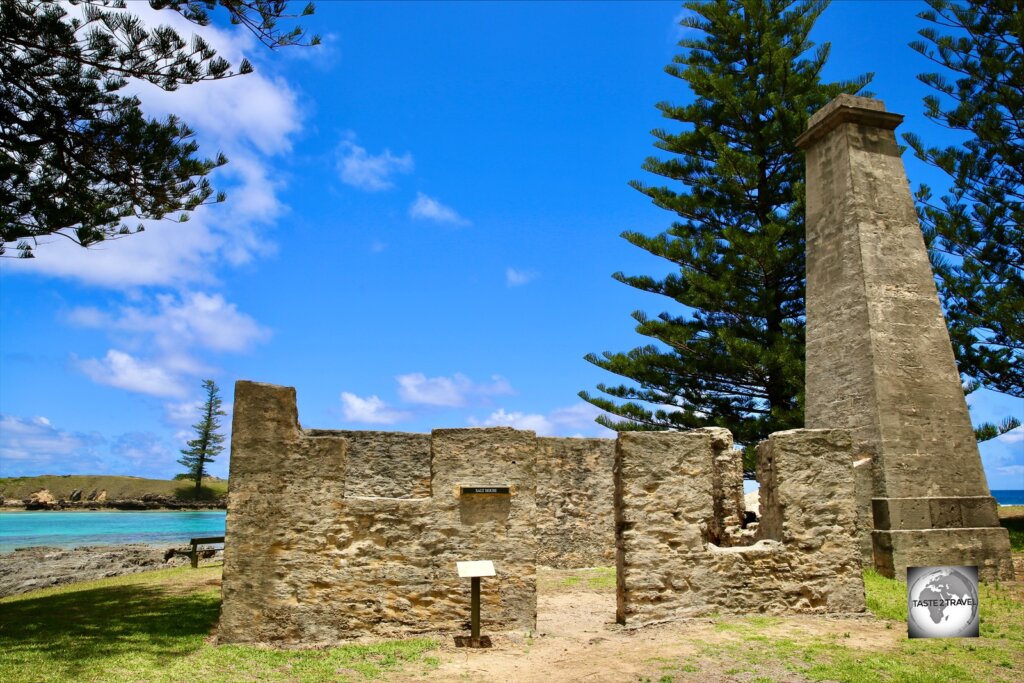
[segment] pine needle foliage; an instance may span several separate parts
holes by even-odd
[[[17,256],[31,258],[40,237],[57,234],[85,247],[143,230],[138,220],[174,217],[184,222],[189,212],[208,201],[223,201],[223,194],[215,195],[206,175],[227,161],[223,154],[209,160],[196,156],[198,146],[188,125],[172,115],[162,121],[145,117],[137,97],[119,94],[133,80],[144,81],[169,91],[194,83],[249,73],[254,69],[244,58],[235,69],[198,34],[186,39],[169,25],[145,26],[124,0],[70,0],[70,4],[32,0],[0,0],[0,239],[0,256],[13,246]],[[212,12],[220,6],[235,24],[244,26],[269,48],[318,43],[316,36],[307,40],[300,26],[284,32],[277,23],[289,17],[286,2],[262,0],[150,0],[150,7],[175,13],[198,26],[208,26]],[[312,14],[313,6],[308,4],[301,14]]]
[[[673,122],[673,130],[654,129],[655,147],[672,156],[648,158],[641,168],[673,184],[630,183],[677,218],[667,230],[654,236],[628,231],[621,235],[632,244],[673,263],[673,272],[664,278],[616,273],[612,277],[630,286],[671,299],[672,308],[652,318],[642,311],[633,312],[637,332],[657,342],[622,353],[589,354],[586,360],[634,383],[596,387],[611,399],[580,391],[580,397],[615,417],[601,416],[597,421],[613,430],[683,430],[715,425],[731,430],[737,443],[747,446],[749,471],[752,446],[772,432],[803,426],[805,278],[804,161],[793,141],[804,130],[808,116],[841,93],[859,93],[872,75],[828,84],[819,77],[829,55],[829,44],[816,47],[807,36],[828,2],[820,0],[713,0],[683,4],[689,14],[680,22],[687,34],[679,44],[684,50],[665,70],[693,93],[688,104],[658,103],[662,115]]]
[[[222,400],[219,395],[219,389],[213,380],[206,379],[201,383],[206,393],[206,399],[203,406],[201,418],[193,427],[197,437],[187,442],[188,448],[180,451],[183,457],[177,462],[187,468],[187,477],[194,481],[197,495],[200,491],[203,477],[206,476],[206,466],[225,449],[222,445],[225,437],[219,432],[220,426],[219,417],[226,415],[222,409]]]
[[[919,32],[923,39],[910,46],[943,69],[941,73],[923,73],[918,78],[936,92],[924,99],[926,116],[941,126],[968,136],[964,143],[944,148],[929,147],[915,134],[903,135],[917,157],[945,172],[952,180],[948,193],[936,201],[927,185],[917,191],[919,211],[960,371],[969,390],[980,386],[1016,397],[1024,397],[1024,41],[1024,4],[1019,0],[928,0],[929,9],[918,15],[932,24]],[[984,425],[977,436],[991,438],[1020,424],[1013,419],[1000,425]]]

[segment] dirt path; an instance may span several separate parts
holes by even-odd
[[[613,588],[590,589],[583,583],[560,586],[548,576],[541,580],[538,599],[538,630],[532,637],[516,634],[493,635],[494,646],[490,649],[473,650],[455,647],[450,637],[443,638],[437,668],[414,680],[435,681],[497,681],[515,683],[561,683],[568,680],[589,683],[640,681],[698,682],[702,683],[806,680],[770,658],[749,665],[763,639],[804,642],[835,639],[846,647],[882,650],[896,646],[906,634],[870,618],[835,619],[816,617],[695,619],[636,630],[623,629],[614,623],[615,597]],[[731,662],[728,652],[736,652],[736,661]]]

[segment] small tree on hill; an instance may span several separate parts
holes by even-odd
[[[194,481],[197,495],[200,490],[206,467],[223,449],[224,436],[218,432],[221,426],[218,418],[227,414],[221,409],[222,401],[219,395],[219,389],[213,380],[204,380],[202,384],[207,394],[201,419],[193,426],[198,437],[187,442],[188,448],[181,451],[183,457],[177,461],[189,469],[185,474]]]

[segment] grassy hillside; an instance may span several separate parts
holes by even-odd
[[[107,492],[106,500],[138,499],[147,494],[176,497],[182,499],[194,499],[194,484],[188,481],[147,479],[138,477],[105,475],[43,475],[31,477],[0,478],[0,496],[9,499],[23,500],[41,489],[47,489],[56,498],[68,499],[74,490],[81,489],[83,501],[93,490]],[[228,481],[219,479],[204,479],[203,494],[200,498],[216,498],[226,493]]]

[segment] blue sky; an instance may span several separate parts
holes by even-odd
[[[304,427],[429,431],[432,427],[505,424],[564,436],[608,435],[575,393],[614,378],[581,359],[588,352],[627,350],[647,341],[634,332],[630,311],[661,312],[670,302],[614,282],[612,272],[663,274],[668,265],[620,239],[622,230],[662,231],[672,218],[626,184],[653,150],[650,129],[663,125],[655,102],[688,100],[684,84],[662,72],[678,50],[680,9],[677,3],[322,3],[303,25],[325,37],[323,47],[269,52],[237,28],[217,26],[202,32],[230,60],[246,54],[258,68],[253,75],[166,92],[140,87],[145,109],[154,115],[176,112],[196,129],[205,154],[225,153],[232,161],[211,178],[229,201],[199,210],[187,224],[155,223],[145,232],[86,251],[56,237],[38,248],[34,262],[4,260],[0,269],[0,476],[51,473],[107,473],[167,477],[181,470],[175,462],[195,420],[203,377],[216,379],[230,408],[233,382],[240,378],[295,386]],[[918,2],[834,2],[815,27],[816,41],[833,43],[828,79],[875,71],[871,91],[906,118],[903,128],[939,145],[949,140],[920,114],[926,90],[914,77],[930,65],[907,46],[920,26]],[[1024,429],[981,446],[991,488],[1024,488]],[[1024,402],[981,391],[970,397],[976,421],[1024,414]],[[942,187],[944,179],[905,156],[911,183]],[[132,3],[150,21],[170,22],[174,16]],[[227,452],[212,469],[226,477]]]

